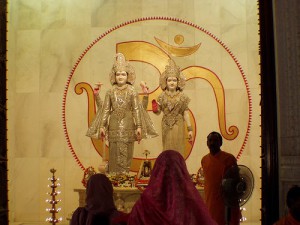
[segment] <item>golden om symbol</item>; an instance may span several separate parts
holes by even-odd
[[[218,116],[220,131],[223,137],[228,140],[232,140],[236,138],[239,132],[238,128],[235,126],[229,126],[228,132],[226,127],[225,104],[225,98],[224,89],[222,84],[217,75],[211,71],[205,68],[198,66],[192,66],[181,70],[187,79],[200,78],[206,80],[211,86],[215,94],[218,111]],[[128,60],[133,60],[137,61],[146,62],[158,69],[161,74],[168,62],[169,56],[163,50],[152,44],[145,42],[139,42],[128,42],[117,44],[117,51],[123,53]],[[195,48],[201,45],[197,45],[189,48],[178,49],[177,56],[181,56],[188,55],[195,51]],[[157,93],[153,93],[154,97],[156,97],[160,94],[161,90],[157,88]]]

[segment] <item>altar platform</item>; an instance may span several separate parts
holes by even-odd
[[[118,210],[121,210],[125,212],[130,212],[133,206],[140,196],[142,192],[142,190],[141,190],[136,187],[114,187],[114,198],[115,204]],[[78,205],[82,207],[85,206],[86,193],[86,189],[73,189],[75,190],[73,191],[78,193]],[[203,199],[204,195],[204,192],[203,187],[197,187],[197,189],[202,197]]]

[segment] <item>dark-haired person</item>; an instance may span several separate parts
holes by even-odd
[[[296,185],[290,188],[287,194],[286,201],[289,211],[287,215],[283,217],[278,221],[273,225],[300,225],[300,187]]]
[[[209,149],[209,153],[202,158],[201,163],[203,169],[204,181],[204,186],[205,202],[212,217],[219,225],[225,225],[229,219],[230,225],[235,225],[239,224],[241,216],[240,210],[238,205],[238,203],[236,207],[231,207],[229,213],[225,210],[225,206],[222,194],[221,186],[222,180],[227,170],[233,166],[237,166],[237,161],[235,157],[231,154],[227,152],[221,150],[222,143],[223,143],[221,134],[215,131],[210,133],[207,137],[207,145]],[[229,216],[225,216],[225,211],[228,215]]]
[[[113,198],[113,188],[111,183],[109,179],[103,174],[95,174],[90,177],[87,183],[86,194],[86,207],[78,207],[73,214],[70,225],[126,225],[127,215],[123,213],[118,211],[115,206]]]

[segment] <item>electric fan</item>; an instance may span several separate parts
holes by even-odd
[[[250,169],[243,165],[238,165],[229,168],[226,172],[222,180],[222,193],[224,202],[226,209],[225,216],[227,225],[230,219],[230,208],[235,207],[242,206],[248,201],[251,196],[254,186],[254,178],[252,173]]]

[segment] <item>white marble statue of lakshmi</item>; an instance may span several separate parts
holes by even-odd
[[[153,100],[152,103],[153,113],[158,114],[163,113],[162,124],[162,136],[163,150],[176,150],[184,156],[185,142],[185,122],[187,127],[188,133],[188,138],[190,143],[194,142],[193,141],[193,132],[189,115],[189,111],[188,105],[190,101],[189,97],[183,93],[183,89],[185,85],[185,79],[179,68],[174,61],[170,59],[169,63],[166,67],[160,78],[160,86],[163,91],[160,95],[157,100]]]
[[[157,133],[150,118],[139,99],[138,94],[133,85],[135,80],[135,72],[133,66],[127,61],[122,53],[117,53],[110,75],[111,89],[107,91],[104,102],[102,102],[99,93],[99,88],[101,87],[101,83],[96,84],[97,86],[94,90],[97,106],[97,112],[94,119],[90,125],[87,132],[87,136],[98,139],[106,137],[108,138],[109,146],[109,161],[108,163],[109,173],[128,173],[130,168],[134,149],[134,141],[139,141],[142,139],[156,137]]]

